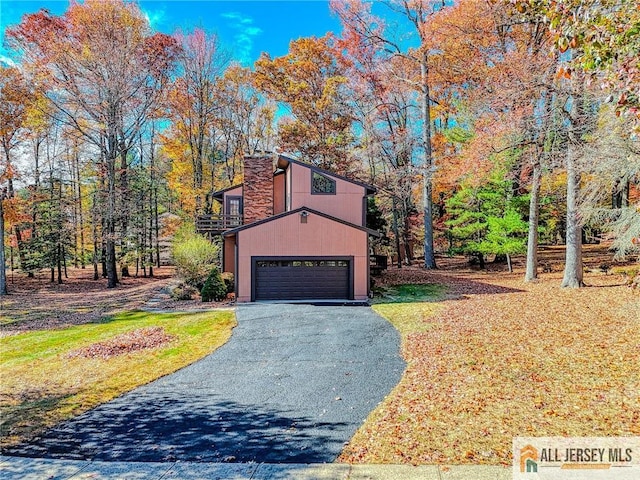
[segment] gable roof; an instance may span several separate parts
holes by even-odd
[[[366,183],[351,179],[335,173],[298,160],[287,157],[283,155],[279,155],[277,161],[277,169],[286,169],[290,163],[297,164],[328,176],[340,179],[365,188],[365,194],[370,195],[375,194],[378,189],[374,186]]]
[[[245,230],[291,215],[305,211],[345,225],[365,232],[373,236],[382,237],[381,233],[366,227],[360,226],[332,216],[304,206],[294,210],[286,212],[261,220],[234,228],[223,233],[223,236],[230,236],[240,231]]]
[[[225,193],[231,190],[241,187],[243,187],[243,184],[236,184],[221,190],[215,191],[210,193],[211,198],[221,201],[222,201],[224,193]]]

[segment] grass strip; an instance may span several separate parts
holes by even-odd
[[[85,324],[58,330],[41,330],[0,338],[0,446],[6,446],[20,442],[64,420],[77,415],[133,389],[186,366],[214,351],[229,339],[236,322],[232,311],[185,313],[154,313],[134,311],[120,313],[96,323]],[[154,349],[145,349],[108,358],[69,357],[69,352],[108,340],[131,331],[148,327],[160,327],[173,338],[171,342]]]

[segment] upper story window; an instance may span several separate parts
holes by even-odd
[[[336,194],[336,181],[326,176],[314,171],[312,174],[312,185],[311,194]]]

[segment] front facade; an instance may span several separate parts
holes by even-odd
[[[222,204],[220,228],[224,240],[223,270],[235,274],[237,302],[245,302],[268,300],[367,300],[369,291],[369,237],[378,233],[366,228],[366,198],[376,192],[372,186],[337,175],[283,156],[245,157],[244,170],[244,184],[215,193],[214,198]]]

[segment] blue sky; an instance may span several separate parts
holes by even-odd
[[[212,33],[216,33],[224,46],[230,51],[234,59],[247,66],[251,65],[264,50],[274,57],[287,54],[290,40],[313,35],[321,36],[330,31],[338,34],[340,30],[339,20],[331,15],[327,0],[263,0],[253,1],[239,0],[235,1],[211,0],[138,0],[138,4],[148,17],[153,28],[166,33],[173,33],[178,29],[187,32],[198,26]],[[0,30],[3,35],[7,26],[18,23],[23,14],[32,13],[44,8],[57,15],[62,14],[68,6],[68,0],[0,0]],[[3,48],[0,52],[0,56],[7,56],[7,51]]]

